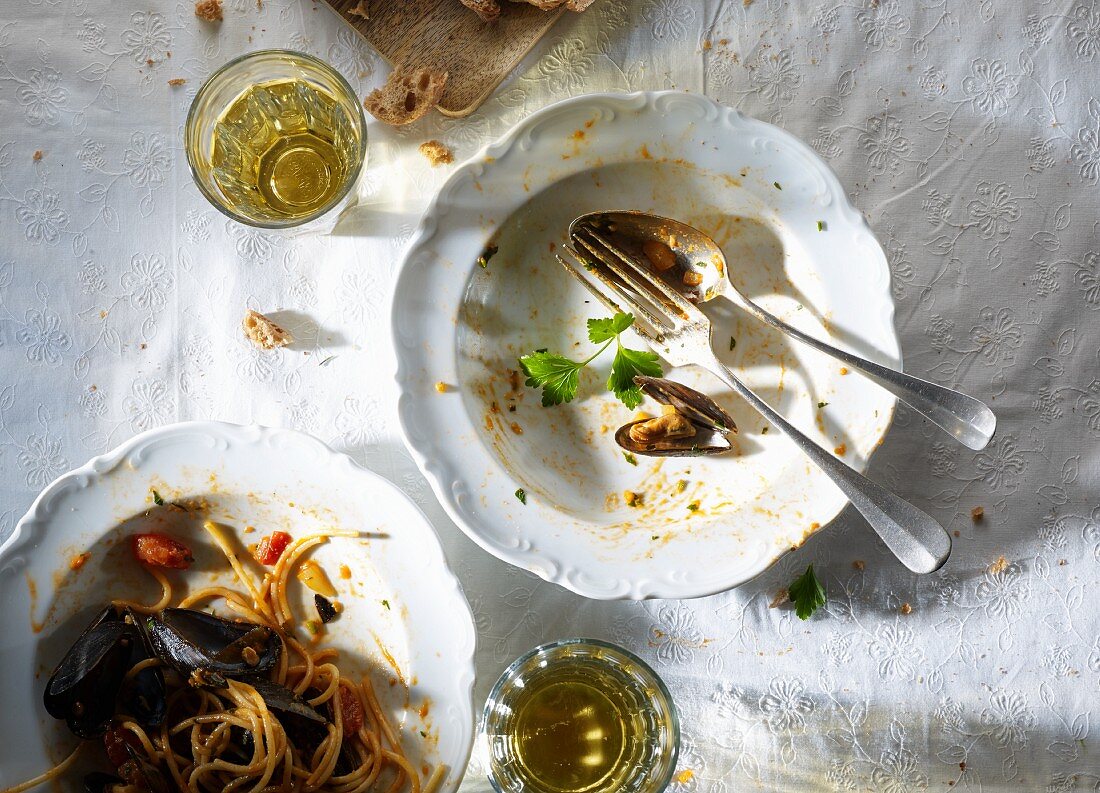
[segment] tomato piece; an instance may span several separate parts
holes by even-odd
[[[150,533],[133,535],[131,541],[133,555],[140,562],[150,565],[178,569],[187,569],[195,559],[187,546],[175,539],[164,534]]]
[[[343,729],[344,735],[352,735],[358,732],[363,726],[365,718],[364,708],[358,696],[353,693],[349,693],[346,689],[341,688],[339,697]]]
[[[127,745],[138,749],[140,745],[137,738],[129,730],[118,728],[109,728],[103,737],[103,741],[107,756],[110,762],[117,770],[131,759]]]
[[[281,531],[277,531],[261,539],[254,553],[254,557],[260,564],[268,566],[275,565],[292,540],[291,535]]]

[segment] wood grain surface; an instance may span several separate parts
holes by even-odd
[[[369,19],[348,13],[348,9],[356,7],[359,0],[325,0],[393,66],[425,66],[445,69],[450,76],[439,109],[445,116],[460,117],[472,113],[492,92],[523,57],[550,28],[564,11],[542,11],[530,5],[505,2],[499,20],[488,24],[457,0],[366,0]]]

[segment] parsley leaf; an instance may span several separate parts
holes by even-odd
[[[520,488],[515,491],[515,496],[522,504],[526,505],[527,501],[526,491],[522,488]]]
[[[154,488],[151,491],[153,501],[155,505],[160,506],[165,503],[163,499],[158,492]]]
[[[611,340],[631,326],[634,321],[634,315],[627,313],[618,313],[613,318],[591,319],[587,321],[588,336],[591,342],[597,344]]]
[[[657,354],[651,352],[633,350],[623,347],[620,342],[612,367],[607,386],[630,410],[636,409],[644,400],[643,392],[632,380],[637,375],[660,377],[662,372]]]
[[[544,407],[571,401],[575,396],[578,386],[580,371],[588,362],[577,363],[561,355],[545,352],[537,352],[522,356],[519,360],[520,366],[527,378],[525,384],[530,387],[542,387],[542,403]]]
[[[598,350],[585,360],[578,362],[543,349],[521,356],[518,363],[526,376],[526,386],[542,388],[542,405],[546,407],[571,401],[576,395],[580,371],[614,343],[616,352],[607,386],[629,409],[636,409],[644,399],[640,388],[634,384],[633,378],[638,375],[661,377],[662,371],[655,353],[625,348],[621,342],[621,334],[634,323],[634,315],[627,313],[617,313],[612,318],[588,319],[587,325],[589,338],[594,344],[603,344]]]
[[[790,600],[794,603],[797,616],[802,620],[807,620],[817,609],[826,603],[826,591],[815,576],[812,563],[810,564],[804,574],[791,583],[788,589]]]

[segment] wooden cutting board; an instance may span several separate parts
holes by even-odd
[[[369,20],[347,12],[358,5],[359,0],[325,0],[393,66],[425,66],[446,69],[450,75],[439,109],[446,116],[459,117],[469,115],[482,103],[557,20],[564,10],[542,11],[529,5],[501,1],[502,13],[497,21],[487,24],[458,0],[366,0]]]

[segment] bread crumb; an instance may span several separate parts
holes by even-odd
[[[441,394],[448,392],[448,387],[446,383],[442,381],[436,382],[434,387],[437,392]]]
[[[990,565],[988,569],[990,573],[994,573],[994,574],[1002,572],[1009,566],[1009,562],[1002,554],[994,563]]]
[[[912,607],[907,601],[901,604],[899,609],[900,613],[904,615],[909,615],[912,611]]]
[[[713,45],[711,39],[705,39],[702,44],[703,51],[707,51],[711,50]]]
[[[249,310],[242,321],[242,325],[245,335],[253,344],[259,348],[267,350],[285,346],[293,342],[293,338],[288,332],[265,316],[253,310]]]
[[[36,150],[33,154],[32,159],[37,162],[43,158],[43,150]]]
[[[852,563],[853,568],[859,571],[864,571],[866,564],[864,560],[854,560]]]
[[[455,160],[452,151],[446,146],[439,141],[433,139],[420,144],[419,149],[420,153],[425,156],[433,167],[443,164],[451,164]]]
[[[210,22],[219,21],[223,20],[222,0],[197,0],[195,4],[195,16],[202,20]]]
[[[849,374],[849,371],[847,367],[842,367],[839,369],[839,373],[841,376],[845,376]]]
[[[172,78],[167,81],[169,86],[177,87],[183,85],[187,82],[187,78]]]
[[[743,7],[747,8],[748,7],[752,5],[753,1],[754,0],[743,0]]]
[[[1059,566],[1064,566],[1068,563],[1066,559],[1061,559],[1057,562]]]
[[[958,530],[954,530],[953,533],[954,537],[958,538],[961,536],[961,532]]]
[[[816,521],[812,522],[811,521],[810,527],[809,527],[811,531],[815,531],[821,527],[820,523]]]
[[[367,0],[359,0],[359,2],[354,6],[348,9],[346,13],[350,16],[358,16],[365,20],[369,20],[369,14],[366,6]]]
[[[834,453],[838,456],[843,456],[847,451],[847,447],[845,443],[842,443],[834,448]]]
[[[789,591],[785,588],[780,588],[777,592],[769,604],[769,608],[776,608],[789,600]]]
[[[980,506],[975,506],[971,511],[971,518],[974,523],[977,523],[982,521],[984,517],[984,508]]]

